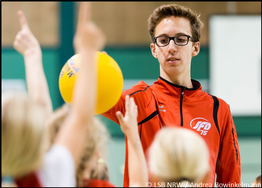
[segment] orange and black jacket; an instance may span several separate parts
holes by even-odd
[[[177,126],[186,128],[194,131],[201,135],[208,145],[210,156],[210,174],[209,183],[214,187],[215,173],[217,174],[216,183],[233,184],[240,184],[241,173],[239,148],[236,130],[230,110],[229,105],[221,99],[211,95],[206,92],[202,91],[202,85],[197,81],[192,79],[193,88],[188,89],[188,88],[171,83],[161,77],[150,86],[141,81],[130,89],[123,92],[119,101],[112,109],[102,115],[119,124],[115,112],[120,111],[125,115],[125,96],[129,95],[134,98],[138,108],[138,128],[140,137],[144,152],[144,154],[152,142],[156,132],[165,126]],[[124,182],[124,186],[129,186],[128,165],[128,149],[126,143]]]

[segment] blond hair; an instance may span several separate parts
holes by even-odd
[[[261,175],[260,175],[257,177],[256,178],[253,182],[251,186],[252,187],[261,187]]]
[[[49,150],[54,143],[57,135],[59,131],[61,126],[66,118],[69,114],[71,109],[69,104],[64,104],[64,105],[54,111],[52,115],[50,116],[46,122],[46,126],[48,129],[48,145],[47,143],[46,149]]]
[[[88,135],[86,139],[86,144],[84,149],[83,147],[83,152],[81,160],[76,169],[77,188],[82,186],[83,174],[87,167],[86,165],[94,155],[97,152],[99,152],[100,158],[104,158],[106,154],[106,150],[105,145],[109,138],[109,134],[104,124],[95,116],[89,121],[92,121],[88,129]],[[70,112],[70,107],[67,103],[60,108],[55,111],[49,119],[47,124],[49,132],[50,148],[53,143],[64,121]],[[109,178],[108,171],[106,163],[104,163],[97,166],[97,168],[92,170],[90,177],[92,179],[104,179],[108,180]]]
[[[22,93],[16,92],[9,92],[4,94],[2,101],[2,158],[2,171],[3,175],[15,177],[19,177],[33,171],[37,169],[41,166],[42,158],[44,152],[43,147],[45,132],[45,128],[44,124],[46,116],[44,115],[44,111],[42,107],[30,100],[27,96]]]
[[[151,172],[163,182],[177,182],[187,186],[191,183],[199,183],[205,176],[208,172],[210,167],[209,164],[209,152],[206,144],[204,140],[197,134],[189,129],[183,128],[165,127],[159,131],[156,135],[154,140],[149,150],[149,167]]]
[[[155,9],[148,19],[148,29],[151,40],[154,44],[154,38],[155,30],[156,26],[160,23],[162,19],[173,16],[176,17],[182,17],[188,19],[190,22],[192,37],[195,41],[199,41],[201,36],[201,31],[203,27],[203,23],[200,19],[200,15],[189,8],[176,4],[173,4],[169,5],[163,5]]]

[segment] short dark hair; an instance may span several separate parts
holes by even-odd
[[[203,27],[203,23],[200,19],[200,14],[194,12],[189,8],[176,4],[172,4],[170,5],[163,5],[155,9],[148,19],[148,29],[150,36],[152,42],[154,43],[154,39],[155,29],[162,19],[173,16],[176,17],[182,17],[188,19],[190,22],[191,27],[192,37],[195,41],[199,41],[201,35],[201,31]]]

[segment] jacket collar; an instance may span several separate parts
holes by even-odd
[[[196,80],[191,79],[193,87],[194,88],[189,88],[179,85],[174,84],[166,80],[160,76],[159,76],[158,80],[154,83],[158,89],[159,89],[163,92],[167,94],[180,95],[183,90],[184,92],[184,94],[189,95],[193,94],[197,94],[198,92],[202,92],[202,87],[200,83]]]

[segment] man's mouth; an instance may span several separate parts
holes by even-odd
[[[166,60],[168,61],[167,62],[171,63],[175,63],[181,60],[177,58],[170,58]]]

